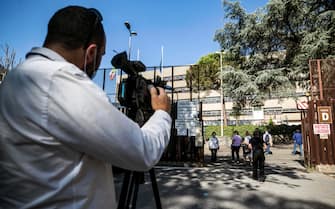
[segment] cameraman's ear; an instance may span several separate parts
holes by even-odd
[[[87,47],[86,52],[86,57],[87,61],[85,62],[90,63],[94,62],[94,59],[96,59],[97,51],[97,45],[95,44],[91,44]]]

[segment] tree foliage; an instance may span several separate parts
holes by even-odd
[[[223,3],[225,13],[225,17],[227,21],[223,28],[216,31],[214,40],[220,43],[221,49],[230,54],[229,61],[236,64],[232,67],[225,67],[225,72],[222,76],[224,81],[223,86],[225,95],[230,96],[235,101],[235,105],[239,106],[243,106],[247,104],[259,104],[263,97],[275,91],[284,92],[295,87],[296,82],[304,86],[309,77],[308,60],[335,57],[335,0],[312,0],[308,1],[298,0],[270,0],[266,7],[262,8],[251,14],[247,14],[238,1],[232,1],[224,0]]]
[[[15,67],[17,63],[16,58],[16,51],[15,53],[14,49],[11,49],[8,44],[5,44],[0,46],[1,50],[0,59],[0,67],[1,65],[3,69],[8,70],[9,70]]]
[[[192,85],[192,89],[196,92],[199,90],[207,90],[211,89],[218,90],[220,87],[219,68],[219,58],[220,60],[219,54],[210,54],[201,58],[197,63],[196,65],[192,65],[190,71],[187,71],[186,76],[187,87],[191,87]]]

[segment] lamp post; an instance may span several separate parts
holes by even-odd
[[[221,119],[220,123],[221,129],[221,136],[223,136],[223,127],[224,125],[227,126],[227,116],[225,112],[225,104],[223,91],[222,87],[223,81],[222,77],[223,69],[223,58],[221,50],[220,52],[215,52],[218,53],[220,56],[220,95],[221,111]]]
[[[129,32],[129,38],[128,45],[129,43],[128,50],[128,57],[129,61],[131,57],[131,48],[132,36],[137,36],[137,33],[136,32],[131,30],[131,26],[129,22],[127,21],[124,23]]]

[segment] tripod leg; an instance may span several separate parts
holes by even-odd
[[[149,171],[152,184],[152,187],[153,191],[156,204],[156,208],[158,209],[162,209],[159,193],[158,187],[156,179],[155,172],[154,168],[150,169]]]
[[[134,172],[134,176],[135,182],[134,180],[135,185],[132,198],[132,209],[136,209],[136,205],[138,193],[140,181],[140,173],[136,172]]]
[[[126,207],[126,201],[127,197],[129,194],[129,185],[131,174],[133,172],[129,171],[126,171],[125,174],[123,181],[123,183],[121,191],[118,205],[117,209],[125,209]]]
[[[132,172],[132,175],[129,188],[127,196],[126,207],[125,207],[126,209],[130,208],[130,203],[131,199],[133,199],[134,198],[133,194],[134,190],[134,186],[137,186],[135,185],[137,177],[136,172]]]

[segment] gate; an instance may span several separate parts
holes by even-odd
[[[304,150],[305,164],[309,167],[314,167],[317,165],[324,164],[335,165],[335,141],[334,122],[335,114],[334,116],[335,104],[335,100],[314,100],[308,102],[308,111],[302,121],[302,131],[304,139]],[[320,107],[331,107],[331,119],[330,123],[320,123],[321,116],[317,109]],[[329,125],[330,134],[326,136],[321,134],[316,134],[314,129],[313,124],[324,124],[327,126]]]
[[[334,116],[335,108],[335,59],[318,59],[309,61],[310,75],[310,84],[311,101],[308,102],[308,107],[307,112],[304,112],[302,120],[302,130],[304,141],[304,150],[305,164],[310,167],[315,167],[322,164],[335,165],[335,139],[334,124],[335,114]],[[322,127],[326,129],[318,132],[318,127]],[[327,112],[322,112],[323,108]]]

